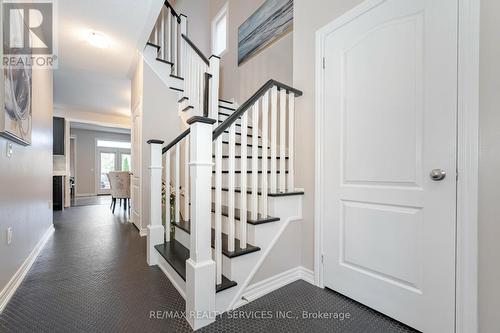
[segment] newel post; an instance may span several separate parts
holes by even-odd
[[[191,192],[191,214],[190,257],[186,262],[186,307],[187,319],[192,328],[196,330],[215,321],[215,294],[216,290],[215,269],[215,263],[212,259],[211,240],[211,178],[213,165],[212,160],[212,133],[215,120],[210,118],[195,116],[186,121],[190,126],[190,148]]]
[[[220,58],[214,55],[209,58],[209,71],[212,76],[210,84],[210,100],[209,113],[209,117],[213,119],[218,119],[219,99],[219,91],[220,69]]]
[[[180,38],[179,43],[180,46],[179,73],[178,75],[185,76],[186,72],[185,70],[186,66],[186,53],[185,44],[182,38]],[[180,14],[180,34],[183,35],[187,36],[188,35],[187,26],[187,16],[183,14]]]
[[[164,229],[162,223],[162,146],[164,142],[160,140],[150,140],[147,142],[150,146],[150,209],[150,220],[147,229],[147,261],[149,266],[157,265],[158,254],[154,247],[156,245],[163,244],[164,240]]]

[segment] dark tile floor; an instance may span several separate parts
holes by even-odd
[[[54,218],[55,232],[36,261],[25,279],[0,317],[0,332],[188,332],[192,331],[186,321],[174,313],[181,313],[185,306],[185,302],[159,268],[146,266],[146,239],[139,237],[137,230],[127,222],[125,213],[112,215],[106,205],[78,207],[55,213]],[[334,292],[317,288],[305,282],[297,281],[232,312],[225,314],[216,322],[200,331],[204,332],[325,332],[413,332],[409,328]],[[319,311],[345,317],[341,319],[301,319],[302,311],[313,313]],[[151,311],[174,315],[169,318],[157,319],[151,318]],[[279,313],[285,318],[276,318]]]
[[[100,195],[98,196],[74,197],[72,197],[71,202],[71,207],[84,206],[102,205],[106,205],[110,206],[111,202],[111,196],[109,195]]]

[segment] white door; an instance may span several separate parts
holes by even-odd
[[[340,18],[323,37],[325,66],[322,84],[322,161],[320,166],[322,186],[320,215],[323,223],[324,285],[421,331],[445,333],[454,331],[455,275],[457,77],[457,0],[387,0],[365,2],[373,5],[351,19]],[[431,179],[430,172],[436,168],[447,172],[443,180]]]
[[[131,138],[132,142],[132,149],[131,153],[132,161],[132,176],[131,183],[132,187],[131,192],[131,211],[130,218],[131,222],[135,224],[139,230],[142,230],[141,219],[141,204],[142,206],[141,197],[141,140],[142,118],[141,114],[142,110],[142,103],[140,100],[132,111],[132,134]]]
[[[97,159],[98,167],[97,184],[98,194],[110,194],[110,189],[111,189],[109,181],[107,174],[112,171],[130,171],[131,156],[130,149],[106,148],[99,147],[97,150]]]
[[[97,192],[99,195],[106,194],[110,194],[110,185],[109,180],[107,176],[108,172],[117,171],[116,167],[117,163],[117,154],[115,150],[103,148],[99,148],[97,153],[98,157],[97,161],[98,163],[98,172],[96,181],[97,183]]]

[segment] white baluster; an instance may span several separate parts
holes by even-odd
[[[175,166],[175,174],[174,178],[175,186],[175,203],[174,207],[175,213],[175,222],[178,223],[180,222],[180,143],[175,144],[175,162],[174,160]]]
[[[294,178],[294,125],[295,103],[294,105],[295,99],[295,95],[292,91],[288,95],[288,115],[289,119],[288,132],[289,136],[288,145],[288,157],[289,155],[288,163],[288,191],[295,191]]]
[[[276,174],[277,168],[276,161],[277,131],[277,88],[278,87],[274,86],[271,91],[271,138],[270,142],[271,148],[271,156],[270,189],[271,193],[277,193],[277,181]]]
[[[153,30],[153,43],[156,45],[158,45],[158,19],[155,23]]]
[[[171,176],[170,172],[171,166],[170,167],[171,159],[170,154],[171,154],[170,150],[165,153],[166,157],[165,158],[165,200],[165,238],[167,242],[170,241],[170,231],[171,227],[170,225],[171,221],[170,192]]]
[[[182,47],[181,49],[181,58],[179,61],[179,65],[177,69],[177,74],[178,76],[182,76],[184,74],[185,66],[185,57],[183,53],[182,55]],[[180,17],[181,21],[180,26],[180,34],[186,35],[187,37],[187,18],[185,15],[181,14]]]
[[[259,170],[258,165],[258,138],[259,132],[256,130],[252,132],[252,183],[251,206],[251,217],[253,221],[258,220],[258,174]],[[252,128],[254,129],[258,129],[259,119],[259,102],[257,101],[252,108]],[[265,147],[262,148],[264,151]]]
[[[241,172],[240,177],[240,244],[240,248],[246,248],[247,240],[247,176],[247,137],[248,115],[246,111],[241,118],[241,137],[240,144],[241,142],[240,155],[240,168]]]
[[[222,283],[222,215],[221,206],[222,208],[222,136],[219,136],[216,141],[215,148],[215,249],[216,273],[217,285]]]
[[[268,150],[264,147],[268,146],[268,120],[269,112],[268,114],[269,104],[269,91],[263,96],[262,105],[262,147],[263,145],[262,154],[261,166],[262,171],[261,188],[261,213],[264,217],[268,215],[268,173]],[[252,133],[258,132],[258,129],[252,127]]]
[[[280,126],[279,130],[280,134],[280,161],[279,163],[280,167],[279,184],[279,188],[280,192],[286,192],[286,170],[285,166],[286,158],[286,95],[287,93],[285,89],[281,89],[280,92]]]
[[[159,46],[161,47],[160,52],[160,57],[161,59],[165,59],[165,46],[166,48],[165,41],[165,7],[163,7],[160,14],[160,44]]]
[[[189,180],[189,140],[185,140],[184,148],[184,152],[185,156],[184,157],[184,190],[184,219],[185,221],[189,221],[190,217],[190,208],[189,201],[190,203]]]
[[[218,110],[219,94],[220,60],[217,56],[210,56],[210,66],[209,70],[212,76],[210,83],[210,118],[214,119],[218,119]],[[214,125],[216,126],[219,124],[217,123]]]
[[[178,60],[177,58],[178,54],[178,23],[176,19],[174,19],[173,28],[173,50],[172,61],[174,65],[173,66],[173,74],[177,76]]]
[[[229,130],[229,150],[228,187],[228,250],[231,252],[235,250],[235,124],[233,123]]]
[[[171,10],[168,6],[167,11],[167,56],[166,60],[170,62],[172,61],[172,17]]]

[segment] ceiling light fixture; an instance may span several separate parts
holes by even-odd
[[[105,35],[99,32],[92,31],[88,34],[87,38],[88,42],[92,45],[99,48],[106,48],[110,47],[110,42],[109,38]]]

